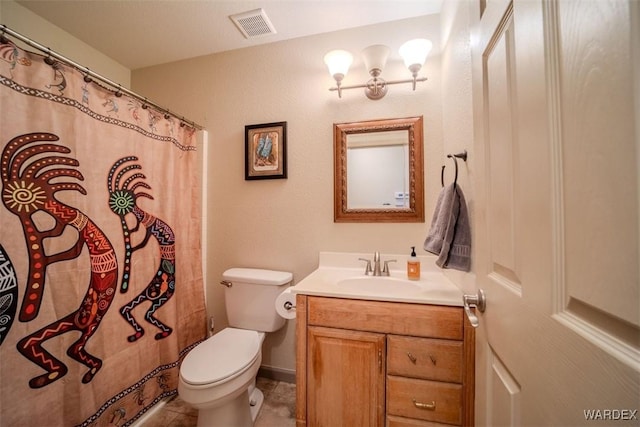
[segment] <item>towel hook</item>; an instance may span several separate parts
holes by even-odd
[[[458,170],[457,158],[461,158],[462,160],[466,162],[467,160],[467,152],[465,149],[463,152],[454,154],[449,154],[448,153],[447,158],[452,158],[454,161],[455,169],[454,186],[457,184]],[[444,186],[444,172],[446,165],[443,165],[441,171],[441,184],[443,188]]]
[[[455,170],[454,185],[458,184],[457,183],[458,171],[458,166],[457,162],[456,157],[449,154],[449,155],[446,156],[449,158],[453,158],[455,166]],[[441,184],[443,188],[444,186],[444,173],[446,166],[447,165],[443,165],[441,171]]]

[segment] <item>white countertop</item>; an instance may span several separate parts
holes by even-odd
[[[453,306],[463,306],[462,293],[435,265],[436,256],[418,256],[421,263],[421,278],[417,281],[408,281],[406,272],[407,255],[381,254],[381,266],[383,261],[394,259],[398,261],[389,264],[391,282],[381,291],[379,286],[366,287],[366,278],[378,279],[379,277],[365,276],[365,263],[357,258],[373,259],[373,253],[353,253],[321,252],[319,259],[319,268],[289,289],[296,294],[357,299],[429,304]],[[340,280],[355,278],[363,281],[363,286],[350,287],[340,286]],[[398,285],[397,291],[393,290],[394,282]]]

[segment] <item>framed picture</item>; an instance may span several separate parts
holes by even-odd
[[[245,126],[245,180],[272,179],[280,179],[287,178],[286,134],[287,132],[287,126],[286,122],[270,123]]]

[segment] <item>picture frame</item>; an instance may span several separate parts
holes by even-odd
[[[287,152],[286,148],[287,140],[287,121],[270,123],[249,125],[245,125],[245,180],[280,179],[287,179]]]

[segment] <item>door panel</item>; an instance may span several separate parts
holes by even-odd
[[[610,423],[614,409],[631,416],[639,409],[640,383],[640,250],[638,151],[638,74],[638,5],[623,0],[575,1],[508,1],[471,2],[476,186],[474,267],[479,288],[484,289],[488,301],[476,337],[476,424],[481,425],[600,425],[586,418],[599,409],[603,426]]]
[[[488,200],[489,221],[491,240],[491,267],[494,280],[519,292],[520,288],[520,281],[516,272],[517,244],[515,233],[515,179],[514,156],[517,151],[517,142],[513,131],[515,115],[513,99],[513,83],[512,78],[515,74],[513,56],[513,19],[511,6],[509,7],[497,27],[483,55],[483,65],[484,73],[487,78],[485,97],[487,101],[488,139],[489,144],[486,151],[488,165],[487,176],[489,189]]]
[[[634,342],[628,343],[638,347],[640,319],[638,308],[640,299],[639,288],[638,207],[626,203],[637,199],[637,141],[634,137],[634,99],[630,94],[632,79],[629,5],[622,1],[575,2],[558,2],[557,9],[558,29],[557,42],[562,50],[558,69],[560,85],[562,122],[561,133],[562,160],[560,173],[564,203],[562,217],[565,273],[559,289],[561,300],[557,311],[574,316],[577,322],[615,334],[620,327],[627,330],[627,325],[636,331]],[[615,23],[616,32],[598,25],[586,24],[601,21]],[[619,338],[626,340],[633,337],[623,333]],[[612,292],[611,283],[615,283],[616,292]]]
[[[491,394],[490,400],[491,404],[490,412],[488,418],[492,420],[493,425],[499,426],[514,425],[522,425],[520,409],[521,390],[519,385],[494,353],[491,356],[489,380],[488,388]]]

